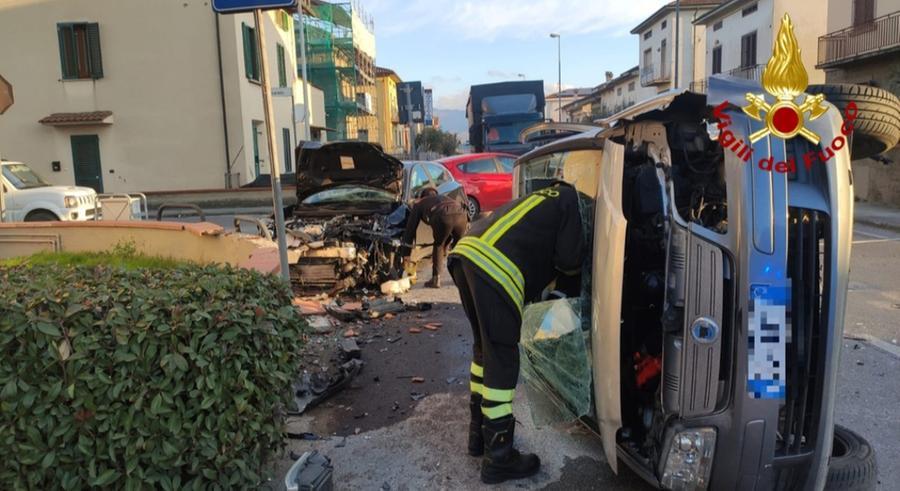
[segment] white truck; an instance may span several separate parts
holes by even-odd
[[[78,221],[93,220],[99,216],[101,209],[97,194],[92,188],[73,186],[56,186],[49,184],[24,163],[8,161],[0,161],[0,185],[2,189],[0,195],[0,221],[5,222],[34,221]]]

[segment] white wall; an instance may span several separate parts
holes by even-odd
[[[670,11],[638,34],[639,40],[639,59],[643,70],[644,57],[643,53],[648,48],[652,50],[652,63],[657,73],[669,73],[669,82],[656,85],[658,91],[662,91],[679,86],[686,87],[694,80],[703,78],[703,65],[699,62],[699,67],[695,67],[695,59],[703,59],[705,52],[705,28],[701,25],[694,25],[693,21],[709,9],[683,9],[680,14],[678,51],[680,52],[677,78],[675,71],[675,40],[676,16],[674,11]],[[661,66],[661,41],[666,39],[666,66]],[[645,40],[644,36],[648,29],[653,31],[650,38]],[[662,27],[662,22],[666,22],[666,28]]]
[[[828,0],[827,25],[827,29],[829,33],[843,29],[852,25],[852,18],[853,4],[852,0]],[[876,0],[875,5],[875,17],[877,18],[892,13],[900,11],[900,0]]]

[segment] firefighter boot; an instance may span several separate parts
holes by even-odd
[[[470,456],[479,457],[484,454],[484,440],[482,432],[483,416],[481,409],[482,395],[471,392],[470,399],[470,411],[471,415],[470,419],[468,439],[468,453]]]
[[[540,459],[535,454],[522,454],[513,447],[515,421],[514,416],[510,415],[495,420],[484,418],[483,433],[486,453],[482,464],[481,481],[487,484],[497,484],[508,480],[525,478],[536,474],[540,467]]]
[[[441,288],[440,280],[440,276],[438,275],[433,275],[432,279],[427,282],[423,285],[427,288]]]

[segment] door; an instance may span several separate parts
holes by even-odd
[[[469,161],[458,166],[464,177],[464,183],[467,193],[477,201],[482,211],[490,211],[507,202],[511,197],[511,176],[500,171],[498,162],[494,158],[489,156]]]
[[[83,186],[92,188],[98,193],[103,193],[102,171],[100,158],[99,139],[98,135],[72,135],[71,141],[75,182],[76,186]]]
[[[247,181],[251,181],[260,175],[261,171],[260,166],[260,159],[259,136],[259,123],[252,123],[252,141],[253,147],[254,169],[254,174],[253,179]]]

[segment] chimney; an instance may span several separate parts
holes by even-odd
[[[605,80],[606,82],[610,82],[613,78],[613,72],[611,71],[606,71],[605,74]]]

